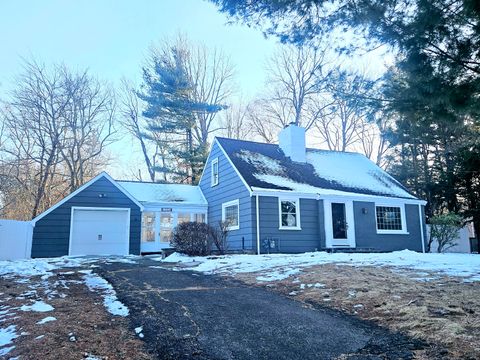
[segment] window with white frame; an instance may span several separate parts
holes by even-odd
[[[279,229],[300,229],[300,216],[299,199],[283,199],[279,198],[279,220],[280,224]]]
[[[403,207],[399,206],[392,206],[376,205],[376,216],[377,232],[402,232],[406,231],[405,226],[405,221]]]
[[[219,181],[219,173],[218,158],[216,158],[212,160],[211,165],[211,186],[215,186],[218,185]]]
[[[222,204],[222,221],[227,223],[227,226],[229,230],[235,230],[239,229],[239,199],[231,201]]]

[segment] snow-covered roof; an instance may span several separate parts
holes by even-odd
[[[222,138],[216,138],[248,185],[254,190],[281,190],[323,195],[368,195],[412,199],[417,199],[400,183],[370,160],[363,155],[356,153],[331,151],[315,149],[307,149],[306,163],[292,162],[283,152],[278,145]]]
[[[117,183],[142,204],[157,204],[172,203],[188,205],[207,205],[207,203],[200,188],[196,186],[181,184],[168,184],[144,182],[117,180]]]

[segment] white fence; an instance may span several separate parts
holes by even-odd
[[[0,219],[0,260],[9,260],[30,258],[31,253],[33,226],[31,222],[27,221],[3,220]]]

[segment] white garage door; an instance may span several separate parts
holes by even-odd
[[[70,245],[69,255],[127,255],[129,252],[129,209],[88,209],[74,208],[72,214]]]

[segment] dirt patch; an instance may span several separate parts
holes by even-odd
[[[435,358],[476,359],[480,358],[480,343],[477,338],[480,331],[480,283],[462,283],[462,279],[440,276],[434,273],[409,271],[375,267],[356,267],[328,264],[303,269],[301,273],[284,280],[259,285],[282,293],[295,299],[315,306],[328,307],[352,314],[364,319],[371,320],[392,330],[401,332],[415,338],[424,340],[430,344],[425,350],[417,351],[417,357],[426,359]],[[257,284],[256,277],[266,273],[257,274],[237,274],[237,278],[250,284]]]
[[[129,326],[128,318],[113,316],[106,311],[100,294],[89,291],[83,282],[80,274],[75,271],[59,271],[47,278],[38,277],[24,278],[0,278],[0,306],[4,313],[0,320],[0,328],[5,328],[13,325],[18,336],[8,347],[15,346],[6,356],[6,358],[19,356],[23,359],[80,359],[84,358],[97,359],[147,359],[151,358],[144,349],[143,341],[138,338]],[[44,312],[32,311],[22,311],[22,306],[27,306],[39,301],[52,306],[53,310]],[[42,324],[37,323],[48,317],[53,317],[57,320],[48,321]]]

